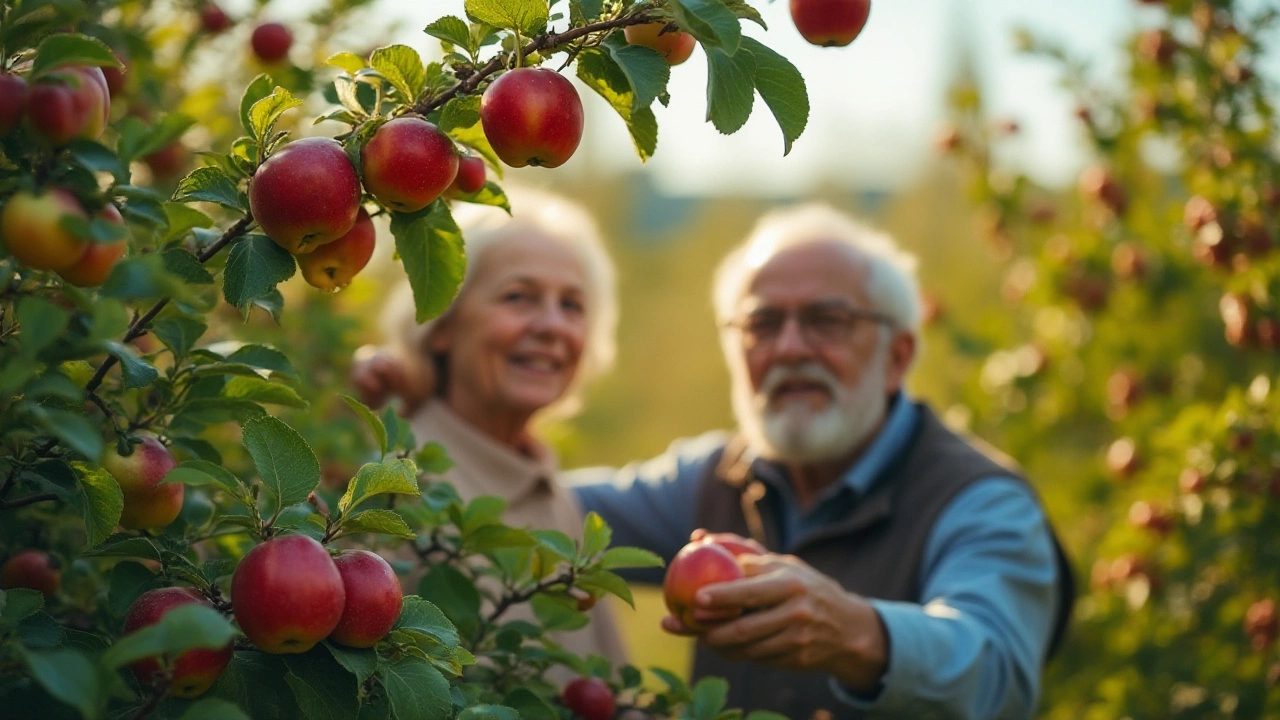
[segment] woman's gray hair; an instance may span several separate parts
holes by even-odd
[[[604,247],[597,225],[585,209],[564,197],[546,192],[507,185],[505,189],[512,209],[511,216],[498,207],[458,203],[453,208],[453,215],[463,234],[467,259],[466,276],[453,303],[441,316],[421,324],[416,322],[412,291],[407,280],[392,291],[382,311],[380,325],[389,350],[405,364],[406,371],[425,379],[431,395],[438,395],[444,389],[437,386],[437,359],[430,356],[428,341],[433,328],[450,313],[467,291],[479,260],[489,248],[503,241],[526,234],[533,234],[560,243],[576,255],[583,267],[587,330],[583,354],[576,374],[564,397],[549,408],[547,414],[564,418],[580,410],[582,392],[585,386],[611,369],[615,359],[618,306],[614,265]]]
[[[722,323],[732,319],[754,272],[785,247],[811,242],[834,241],[847,246],[868,263],[867,291],[874,310],[887,314],[897,329],[908,331],[918,339],[922,313],[919,286],[916,273],[917,257],[899,247],[889,235],[857,222],[847,215],[823,204],[805,204],[781,209],[762,215],[744,242],[727,255],[716,271],[713,290],[713,300],[717,319]]]

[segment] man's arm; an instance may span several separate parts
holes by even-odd
[[[921,572],[922,604],[870,600],[887,632],[889,660],[878,694],[859,697],[838,687],[841,697],[876,716],[933,710],[951,718],[1030,718],[1038,701],[1041,667],[1051,633],[1057,602],[1057,566],[1044,513],[1026,486],[1007,478],[990,478],[977,482],[958,495],[941,514],[930,536]]]
[[[598,467],[572,471],[564,474],[562,479],[574,493],[584,512],[596,511],[611,528],[613,544],[641,547],[657,554],[667,562],[684,546],[693,530],[699,478],[704,474],[707,464],[728,438],[724,433],[709,433],[698,437],[674,442],[664,454],[649,461],[633,463],[619,469]],[[661,583],[663,569],[627,573],[628,579]]]

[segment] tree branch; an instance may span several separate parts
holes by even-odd
[[[223,235],[214,243],[197,255],[198,261],[202,264],[206,262],[234,240],[244,234],[253,220],[252,215],[248,213],[225,231]],[[123,342],[127,343],[147,333],[149,324],[169,302],[169,297],[160,300],[145,313],[133,321],[124,337]],[[108,371],[118,360],[116,355],[108,355],[86,386],[86,391],[92,393],[99,387]]]
[[[57,496],[51,493],[39,493],[9,501],[0,499],[0,510],[11,509],[21,507],[35,503],[58,499]]]
[[[534,52],[553,51],[576,40],[597,32],[653,22],[653,18],[641,12],[637,14],[589,24],[559,33],[549,33],[537,36],[519,49],[519,57],[525,57]],[[413,112],[424,115],[441,106],[458,95],[472,94],[486,78],[507,67],[508,53],[500,53],[451,88],[438,95],[424,100],[414,105]]]
[[[557,585],[564,585],[571,586],[577,575],[577,568],[571,566],[567,569],[553,577],[542,580],[533,586],[522,591],[514,592],[504,595],[487,617],[483,619],[474,641],[470,649],[474,652],[487,635],[492,627],[501,616],[513,606],[527,601],[536,595]]]

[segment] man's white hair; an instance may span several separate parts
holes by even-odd
[[[814,242],[836,242],[846,246],[867,263],[868,275],[865,289],[874,309],[892,318],[895,329],[908,331],[918,338],[922,314],[916,257],[898,246],[889,235],[861,223],[827,205],[811,203],[783,208],[763,215],[742,244],[728,254],[716,271],[713,290],[713,301],[717,318],[721,323],[733,319],[754,273],[784,248]]]
[[[427,377],[433,396],[444,389],[437,386],[436,368],[428,350],[428,340],[434,327],[448,315],[466,293],[480,259],[488,249],[503,241],[524,235],[534,235],[552,240],[571,250],[583,267],[587,328],[583,354],[576,374],[564,397],[548,409],[548,414],[563,417],[580,410],[582,390],[585,386],[611,369],[615,360],[618,305],[614,265],[604,247],[597,225],[585,209],[564,197],[546,192],[508,185],[504,188],[512,209],[511,216],[498,207],[459,203],[453,207],[453,215],[463,234],[467,259],[466,276],[452,305],[441,316],[421,324],[417,324],[411,287],[406,280],[391,293],[382,312],[380,326],[391,351],[406,364],[406,370]]]

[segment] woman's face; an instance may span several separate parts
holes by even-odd
[[[481,413],[483,417],[517,418],[520,422],[564,396],[578,368],[587,332],[583,266],[575,254],[561,244],[537,234],[525,234],[492,244],[480,257],[471,280],[453,312],[431,336],[431,351],[448,354],[448,386],[445,399],[451,407],[466,414]]]

